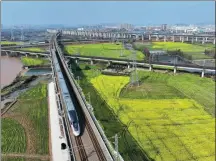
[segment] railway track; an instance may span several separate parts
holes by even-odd
[[[82,136],[75,137],[70,127],[69,120],[66,113],[65,114],[64,119],[68,134],[68,140],[71,144],[70,148],[73,152],[75,156],[74,156],[76,161],[105,161],[107,160],[103,152],[91,126],[83,111],[80,103],[76,97],[76,95],[73,90],[73,88],[71,84],[71,81],[70,74],[68,75],[67,71],[65,71],[66,66],[64,62],[61,61],[61,55],[56,54],[58,55],[58,61],[60,61],[61,67],[65,69],[65,70],[63,70],[65,81],[70,92],[70,95],[72,99],[76,102],[76,108],[79,112],[80,114],[79,118],[83,118],[83,121],[80,121],[80,124],[86,124],[84,125],[83,126],[83,131],[81,135]],[[58,53],[58,50],[54,43],[51,45],[54,49],[55,47]],[[64,109],[65,113],[68,110]]]
[[[75,139],[76,145],[79,145],[77,146],[80,158],[81,161],[83,161],[87,160],[88,157],[84,148],[84,147],[81,137],[80,136],[78,137],[74,137]]]
[[[94,146],[96,150],[96,152],[100,161],[105,161],[106,159],[106,157],[105,157],[103,152],[102,149],[101,149],[96,137],[94,134],[93,130],[90,125],[88,121],[87,122],[86,127],[93,142]]]
[[[62,99],[62,96],[60,94],[59,83],[57,79],[56,78],[56,71],[52,68],[54,74],[55,86],[56,91],[57,95],[56,96],[57,102],[59,109],[58,107],[59,112],[61,112],[63,124],[64,126],[65,135],[67,140],[67,144],[69,149],[69,153],[71,160],[71,161],[75,161],[74,156],[72,149],[73,144],[72,143],[72,139],[70,133],[70,126],[68,120],[68,119],[69,118],[65,117],[66,111],[66,109],[60,100]],[[50,49],[53,49],[54,46],[52,45],[50,45]]]

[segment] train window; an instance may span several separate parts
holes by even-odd
[[[61,143],[61,149],[64,150],[66,149],[66,144],[65,143]]]
[[[75,122],[73,122],[73,125],[76,130],[78,128],[78,124]]]

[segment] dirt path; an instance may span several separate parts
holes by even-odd
[[[47,160],[45,161],[49,160],[49,155],[42,155],[32,154],[18,153],[8,153],[6,154],[1,154],[2,157],[9,157],[7,158],[11,157],[9,158],[16,157],[17,158],[18,157],[25,158],[34,159]]]
[[[31,124],[30,120],[25,116],[17,113],[8,113],[10,114],[6,114],[1,118],[10,118],[15,120],[19,122],[23,127],[24,128],[27,140],[27,146],[26,153],[29,154],[35,154],[36,152],[36,135],[35,135],[36,133],[32,125]]]

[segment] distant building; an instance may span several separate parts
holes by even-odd
[[[166,31],[167,29],[167,24],[162,24],[161,29],[162,31]]]
[[[120,29],[132,30],[134,28],[132,24],[121,24],[120,27]]]
[[[83,28],[77,28],[78,31],[83,31],[85,29]]]

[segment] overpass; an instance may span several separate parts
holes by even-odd
[[[201,73],[201,77],[204,77],[205,73],[214,73],[215,75],[215,68],[211,67],[204,67],[194,64],[187,64],[187,66],[184,64],[178,64],[174,65],[173,63],[160,63],[156,62],[146,63],[142,61],[136,61],[135,63],[137,67],[144,68],[149,68],[150,72],[151,71],[154,69],[164,69],[164,70],[168,69],[172,69],[174,73],[174,74],[178,71],[176,70],[183,71],[187,72],[191,70],[192,70],[196,72]],[[131,68],[132,67],[134,62],[131,60],[122,59],[112,58],[97,57],[93,57],[74,55],[66,55],[65,57],[67,60],[68,61],[71,59],[75,60],[76,64],[77,62],[78,64],[79,60],[88,61],[91,63],[89,64],[94,64],[94,62],[104,62],[108,64],[109,65],[113,63],[127,66],[127,68]]]
[[[36,58],[41,57],[48,57],[50,56],[49,52],[32,52],[28,51],[12,50],[3,50],[5,49],[1,50],[1,55],[4,56],[18,57],[19,56],[27,56],[25,57],[29,56],[36,57]]]
[[[190,34],[148,34],[140,33],[120,32],[112,32],[92,31],[87,31],[69,30],[61,30],[62,35],[67,35],[83,37],[89,38],[108,39],[128,39],[135,38],[136,40],[140,40],[145,41],[143,40],[152,41],[162,41],[167,42],[165,41],[182,42],[190,42],[192,43],[197,42],[201,42],[202,44],[207,43],[211,43],[215,44],[215,35],[205,34],[196,34],[198,35]],[[52,33],[56,33],[60,30],[51,29],[47,29],[47,32]]]
[[[104,43],[109,42],[109,40],[105,40],[91,39],[86,39],[88,40],[84,39],[86,40],[69,41],[66,42],[62,41],[61,41],[63,45],[74,44],[74,45],[79,44],[85,44],[100,43]],[[44,43],[44,44],[28,45],[21,45],[7,46],[1,47],[1,49],[5,49],[5,50],[9,49],[22,48],[38,47],[44,47],[42,48],[49,47],[49,43]]]
[[[149,68],[149,70],[153,70],[155,67],[155,69],[159,67],[159,68],[163,68],[164,70],[169,69],[173,69],[174,73],[178,72],[176,71],[178,70],[188,72],[188,70],[194,70],[200,73],[203,78],[205,73],[214,72],[215,74],[215,68],[213,67],[206,67],[208,66],[203,67],[202,65],[194,64],[177,64],[169,63],[151,62],[150,64],[146,62],[140,61],[142,60],[137,60],[135,63],[138,67],[143,68]],[[108,64],[115,63],[122,65],[127,65],[128,68],[132,67],[133,62],[132,60],[116,58],[100,57],[91,56],[73,55],[64,55],[68,62],[70,58],[74,60],[78,63],[79,60],[88,61],[92,64],[95,62],[104,62]],[[15,56],[30,56],[38,58],[39,57],[46,57],[46,58],[50,57],[50,54],[46,52],[31,52],[15,50],[2,50],[2,55]]]

